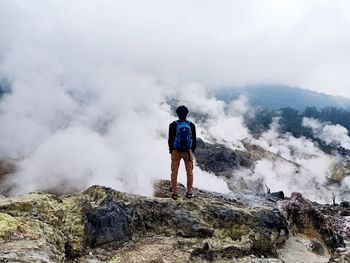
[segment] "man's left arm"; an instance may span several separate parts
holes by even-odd
[[[191,123],[190,127],[191,125],[192,140],[192,145],[191,149],[193,153],[195,153],[196,147],[196,129],[195,125],[191,122]]]

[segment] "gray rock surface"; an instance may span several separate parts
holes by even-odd
[[[194,189],[194,199],[185,198],[185,186],[179,185],[179,199],[175,201],[170,198],[170,181],[160,181],[156,183],[154,197],[142,197],[119,192],[106,187],[93,186],[80,193],[61,196],[45,193],[33,193],[21,196],[0,199],[0,262],[284,262],[297,251],[300,262],[326,262],[329,257],[342,263],[348,257],[344,243],[349,240],[348,234],[336,220],[346,208],[339,206],[318,205],[306,200],[299,194],[293,195],[291,199],[281,200],[272,200],[269,196],[227,195]]]
[[[202,170],[214,173],[218,176],[222,176],[231,177],[232,171],[241,167],[247,168],[251,168],[254,164],[254,160],[252,156],[246,151],[237,150],[233,150],[221,144],[213,144],[207,143],[200,139],[197,139],[196,160],[197,164]]]

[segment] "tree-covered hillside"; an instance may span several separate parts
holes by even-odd
[[[279,85],[261,85],[259,86],[251,86],[243,88],[223,88],[215,91],[215,96],[219,99],[223,100],[227,102],[235,99],[242,95],[244,95],[248,97],[250,105],[256,107],[260,107],[275,110],[286,107],[290,107],[300,111],[302,111],[311,106],[315,107],[319,109],[327,107],[332,107],[350,109],[350,99],[337,96],[332,96],[304,89],[294,87]]]
[[[259,137],[264,132],[268,130],[274,119],[277,118],[279,126],[279,132],[282,134],[287,133],[291,133],[293,136],[298,138],[302,136],[317,142],[322,150],[329,153],[335,150],[339,153],[345,155],[349,155],[349,151],[336,144],[331,145],[327,144],[319,138],[314,136],[312,129],[303,125],[303,117],[313,118],[319,121],[319,122],[328,123],[332,125],[338,124],[344,127],[349,131],[350,129],[350,110],[346,110],[338,108],[330,107],[319,109],[315,107],[307,107],[303,112],[289,107],[285,107],[278,110],[272,110],[264,108],[255,109],[255,115],[247,114],[245,117],[245,121],[247,126],[254,136]]]

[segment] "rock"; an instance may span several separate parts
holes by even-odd
[[[112,242],[116,242],[123,243],[131,239],[132,235],[130,227],[130,219],[127,214],[125,204],[122,203],[120,204],[112,202],[106,202],[106,204],[101,204],[101,206],[96,209],[92,209],[91,211],[87,211],[86,214],[87,221],[85,225],[85,238],[87,243],[90,247],[94,247],[100,245],[107,244]]]
[[[340,216],[347,208],[340,206],[321,205],[311,202],[298,193],[293,193],[291,198],[271,200],[271,196],[267,195],[232,194],[228,195],[204,191],[194,188],[194,199],[188,199],[184,197],[186,189],[182,184],[178,185],[179,199],[175,201],[170,198],[170,181],[158,181],[155,186],[155,197],[144,197],[119,192],[107,187],[93,186],[80,193],[60,196],[46,193],[33,193],[21,196],[0,199],[0,261],[11,262],[18,260],[25,262],[203,262],[207,261],[218,262],[281,262],[296,259],[300,262],[327,262],[331,255],[334,260],[346,260],[347,251],[341,252],[345,246],[344,239],[349,240],[349,234],[346,229],[348,222],[346,216]]]
[[[182,197],[186,189],[179,184],[180,197],[176,202],[169,198],[170,181],[161,181],[157,183],[155,194],[160,197],[149,198],[122,193],[106,187],[94,186],[81,193],[62,196],[43,193],[33,193],[22,196],[0,199],[0,260],[13,260],[17,258],[25,262],[61,262],[69,260],[85,262],[90,260],[112,262],[130,262],[143,258],[153,258],[162,262],[202,262],[203,258],[216,261],[248,258],[252,255],[271,257],[277,256],[276,245],[283,231],[287,231],[287,222],[280,212],[269,207],[248,207],[229,196],[194,189],[195,199],[189,199]]]
[[[329,178],[331,181],[336,183],[336,182],[340,183],[344,178],[350,174],[350,162],[347,160],[342,160],[342,161],[335,164],[332,169],[330,178]]]
[[[266,195],[266,198],[271,201],[276,202],[282,200],[284,200],[284,193],[283,191],[280,191],[276,192],[271,192],[273,193],[268,192]]]
[[[311,240],[310,244],[309,245],[311,249],[312,252],[319,255],[323,256],[325,254],[325,250],[322,244],[317,240]]]
[[[320,236],[322,237],[321,242],[324,243],[333,253],[339,247],[345,247],[344,239],[337,228],[335,224],[336,221],[332,217],[339,213],[335,212],[338,207],[334,206],[324,206],[315,204],[304,198],[301,193],[292,193],[291,199],[283,202],[282,208],[286,211],[287,218],[291,224],[293,232],[300,233],[315,237]]]
[[[64,242],[65,242],[63,234],[53,226],[47,224],[37,220],[26,217],[14,217],[5,213],[0,213],[0,262],[38,262],[40,258],[40,262],[61,262],[65,259],[64,248]]]
[[[264,193],[265,187],[263,179],[244,178],[241,176],[243,170],[247,175],[251,174],[258,160],[268,160],[273,162],[277,161],[282,164],[294,166],[296,170],[300,170],[301,166],[278,155],[268,151],[259,146],[251,144],[248,140],[241,141],[242,144],[240,148],[232,149],[226,145],[217,143],[209,143],[197,138],[197,147],[195,156],[196,162],[200,169],[207,171],[225,179],[231,179],[227,181],[229,189],[234,192],[247,190],[256,192],[257,193]],[[279,199],[283,199],[284,195],[282,191],[271,194],[271,199],[276,201]]]
[[[290,237],[285,243],[284,246],[279,248],[278,251],[279,258],[285,262],[311,263],[325,263],[329,261],[330,255],[324,245],[316,239],[310,239],[310,237],[300,234],[296,234]],[[317,253],[314,248],[315,244],[318,252],[322,252],[322,248],[324,253]]]
[[[350,210],[342,210],[344,211],[340,211],[340,216],[350,216]]]
[[[349,208],[350,206],[350,202],[348,201],[342,201],[340,204],[340,206],[347,208]]]
[[[335,252],[338,253],[344,253],[348,250],[344,247],[340,247],[336,249]]]
[[[233,150],[221,144],[214,144],[206,143],[200,139],[197,139],[196,159],[196,163],[202,170],[214,173],[218,176],[222,176],[231,177],[232,171],[241,167],[249,168],[253,166],[254,164],[253,160],[247,151]]]
[[[330,262],[345,263],[346,263],[350,262],[350,253],[345,253],[347,254],[336,255],[331,258]]]
[[[278,199],[283,200],[284,198],[284,192],[282,191],[277,191],[279,192],[274,192],[270,193],[270,195],[277,198]]]

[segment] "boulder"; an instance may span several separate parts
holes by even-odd
[[[23,262],[55,262],[87,260],[91,258],[113,262],[132,262],[130,258],[136,258],[154,251],[154,259],[158,258],[164,254],[168,254],[170,262],[180,262],[175,259],[185,262],[200,262],[206,259],[214,261],[237,258],[243,259],[251,256],[277,257],[276,244],[287,237],[280,232],[288,232],[287,223],[282,213],[269,207],[248,207],[231,196],[208,192],[194,189],[194,199],[184,198],[185,188],[179,184],[180,198],[176,201],[170,199],[170,181],[161,181],[156,184],[154,197],[143,197],[119,192],[107,187],[93,186],[81,193],[60,196],[46,193],[33,193],[21,196],[0,199],[0,260],[14,261],[16,257]]]
[[[201,139],[197,139],[196,159],[196,163],[202,170],[210,172],[215,174],[219,176],[231,177],[233,170],[243,167],[244,168],[250,168],[254,165],[254,161],[249,152],[236,149],[237,150],[233,150],[222,144],[213,144],[205,142]]]

